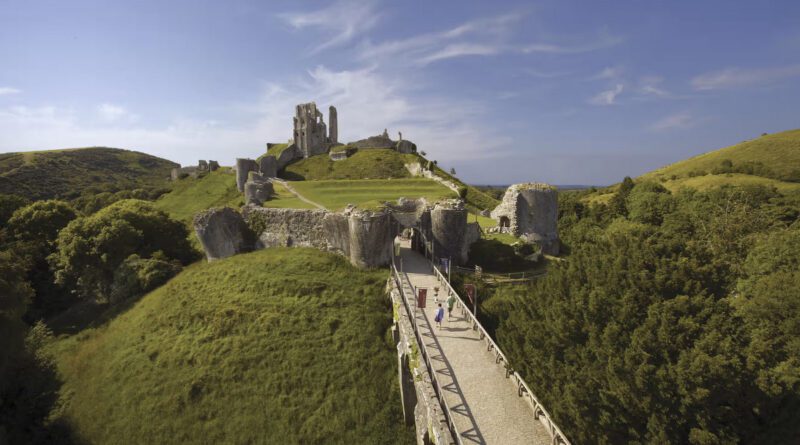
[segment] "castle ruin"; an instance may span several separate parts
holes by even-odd
[[[303,157],[307,158],[315,155],[327,153],[329,148],[337,143],[338,134],[337,121],[337,113],[335,107],[329,106],[329,120],[331,127],[329,133],[323,118],[323,114],[318,110],[314,102],[303,104],[296,105],[296,112],[293,121],[293,139],[295,144]]]
[[[528,242],[534,242],[541,246],[543,254],[557,255],[559,251],[559,240],[557,228],[558,216],[558,200],[556,187],[542,183],[524,183],[522,184],[514,184],[507,189],[502,201],[491,213],[491,217],[499,222],[499,229],[504,232],[508,232]]]

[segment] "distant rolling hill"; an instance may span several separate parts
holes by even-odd
[[[85,192],[118,191],[128,189],[162,187],[166,187],[171,168],[179,166],[176,163],[140,152],[103,147],[12,153],[0,154],[0,194],[17,194],[31,199],[74,198]]]
[[[797,129],[764,136],[703,154],[663,167],[641,176],[638,180],[651,180],[661,182],[668,188],[674,190],[684,186],[701,189],[727,184],[736,185],[757,184],[770,185],[784,191],[800,189],[800,129]]]

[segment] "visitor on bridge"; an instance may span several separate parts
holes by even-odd
[[[435,321],[439,329],[441,329],[441,323],[444,316],[444,310],[441,303],[439,303],[438,306],[435,317]]]
[[[448,320],[450,320],[452,311],[454,307],[456,300],[455,296],[452,294],[450,294],[446,301],[448,309]]]

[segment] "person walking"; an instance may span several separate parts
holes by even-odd
[[[450,320],[451,316],[456,300],[455,296],[452,294],[450,294],[446,301],[448,310],[448,321]]]
[[[435,321],[439,329],[441,329],[441,323],[444,316],[444,310],[441,303],[439,303],[438,306],[435,316]]]

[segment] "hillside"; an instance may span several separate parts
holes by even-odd
[[[167,187],[170,170],[178,165],[170,161],[143,153],[113,148],[94,147],[86,148],[0,154],[0,194],[19,194],[30,199],[75,198],[83,193],[114,192],[122,190],[141,188],[160,188]]]
[[[404,427],[396,379],[396,354],[387,330],[391,324],[391,308],[384,294],[385,270],[363,271],[351,267],[343,257],[308,249],[275,249],[260,251],[210,263],[196,263],[102,328],[88,330],[50,345],[65,382],[56,418],[64,421],[89,443],[413,443],[413,433]]]
[[[765,178],[781,182],[800,183],[800,129],[762,136],[756,139],[706,153],[666,166],[641,176],[640,179],[664,182],[668,186],[676,187],[691,178],[736,174],[745,176]],[[694,181],[697,185],[706,186],[716,181],[707,179],[703,181]],[[754,181],[745,177],[744,181]]]
[[[171,191],[153,203],[156,207],[166,212],[173,218],[187,223],[191,222],[195,214],[208,208],[229,206],[236,207],[243,205],[244,201],[243,195],[237,190],[234,172],[230,168],[224,167],[214,172],[211,172],[199,178],[187,177],[174,182]]]
[[[331,180],[354,179],[374,179],[407,178],[411,176],[404,164],[417,161],[417,155],[403,154],[387,149],[365,149],[359,150],[347,159],[333,162],[327,154],[314,156],[294,162],[286,167],[283,176],[290,180]]]

